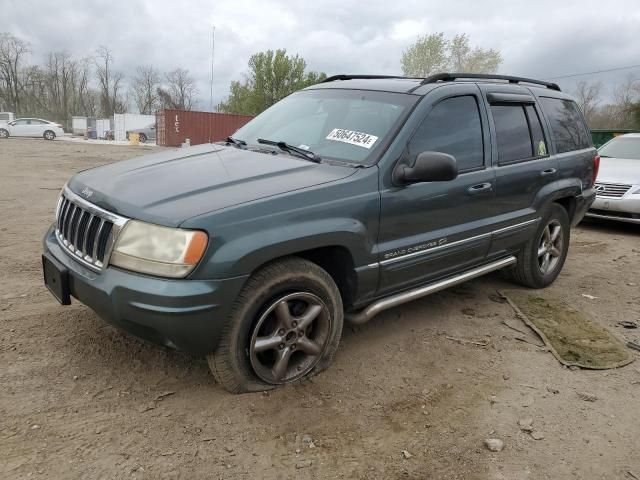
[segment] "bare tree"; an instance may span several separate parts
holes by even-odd
[[[157,90],[160,82],[160,73],[151,65],[141,66],[137,68],[137,73],[133,80],[132,95],[138,109],[141,114],[153,114],[158,107],[159,101]]]
[[[97,69],[96,73],[100,88],[100,99],[101,115],[109,117],[116,113],[121,113],[126,111],[126,101],[122,97],[121,90],[123,85],[124,75],[120,72],[113,71],[113,57],[110,50],[105,46],[100,46],[97,51],[96,65]]]
[[[186,110],[191,110],[197,102],[197,97],[198,91],[195,85],[194,79],[190,76],[189,71],[185,69],[178,68],[166,74],[167,88],[158,87],[157,91],[162,108],[172,108]]]
[[[624,82],[614,87],[613,92],[613,108],[609,108],[610,114],[610,122],[612,125],[606,128],[632,128],[637,127],[636,122],[636,114],[640,93],[640,81],[631,75],[629,75]]]
[[[601,100],[601,95],[603,86],[601,82],[588,83],[584,81],[580,81],[577,85],[576,91],[574,92],[577,102],[583,113],[587,122],[587,123],[591,128],[594,123],[599,109],[599,104]]]
[[[23,86],[22,77],[22,69],[25,58],[30,52],[30,47],[29,43],[10,34],[6,33],[0,33],[0,96],[6,108],[15,112],[21,112],[21,107],[20,103]]]

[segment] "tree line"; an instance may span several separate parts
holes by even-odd
[[[68,122],[71,116],[110,117],[115,113],[124,113],[133,106],[142,114],[153,114],[157,109],[170,108],[193,110],[198,104],[198,92],[195,81],[188,70],[180,68],[162,73],[152,65],[140,65],[128,80],[118,68],[111,50],[101,45],[92,57],[76,58],[66,51],[50,52],[42,64],[29,63],[31,51],[29,43],[8,33],[0,33],[0,111],[12,111],[19,116],[42,117],[62,123]],[[231,81],[228,97],[217,106],[218,111],[237,114],[256,115],[293,92],[324,80],[328,76],[323,72],[308,71],[306,60],[298,55],[288,55],[286,49],[260,51],[251,56],[243,79]],[[453,71],[475,73],[496,73],[503,61],[499,50],[475,47],[465,33],[448,38],[442,32],[422,36],[404,50],[400,62],[403,75],[421,77],[444,71]],[[590,128],[640,128],[640,81],[631,77],[619,85],[614,86],[610,95],[605,95],[604,86],[601,82],[580,82],[573,93],[584,113]]]
[[[149,65],[139,66],[130,80],[118,69],[112,52],[107,46],[100,46],[91,57],[77,58],[65,51],[50,52],[41,64],[31,63],[31,48],[29,42],[8,33],[0,33],[0,111],[10,111],[21,117],[41,117],[67,125],[71,116],[81,116],[109,118],[115,113],[126,113],[133,104],[141,114],[153,114],[157,109],[170,108],[190,110],[196,106],[198,93],[195,82],[188,70],[180,68],[164,73]]]
[[[580,81],[572,93],[582,110],[588,125],[592,129],[640,129],[640,81],[632,76],[628,76],[624,81],[615,85],[607,92],[603,83],[599,81]]]

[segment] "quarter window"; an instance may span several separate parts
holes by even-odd
[[[548,151],[540,119],[538,113],[533,105],[527,105],[525,108],[530,129],[533,146],[533,156],[543,156],[548,154]]]
[[[437,104],[424,120],[409,144],[409,153],[413,158],[423,151],[435,151],[449,154],[455,157],[460,171],[466,171],[483,167],[484,163],[484,153],[482,129],[479,110],[476,98],[470,95],[445,99]]]
[[[567,152],[591,147],[592,144],[591,139],[578,108],[575,102],[569,100],[547,97],[541,97],[540,100],[545,113],[549,120],[551,129],[556,145],[557,153]]]

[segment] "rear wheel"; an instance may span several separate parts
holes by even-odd
[[[48,130],[44,132],[43,137],[46,140],[50,140],[48,141],[54,140],[56,136],[54,132],[50,130]]]
[[[9,137],[9,133],[8,130],[4,129],[0,129],[0,138],[7,138]]]
[[[229,321],[216,351],[208,356],[209,365],[217,381],[226,389],[235,393],[265,390],[281,385],[294,383],[310,377],[327,368],[332,360],[340,340],[343,323],[343,309],[340,294],[333,280],[326,271],[309,261],[291,257],[271,264],[252,275],[234,305]]]
[[[567,256],[570,238],[570,224],[567,212],[560,204],[552,203],[544,214],[536,233],[527,243],[519,255],[517,263],[511,272],[512,278],[519,283],[530,288],[543,288],[553,283],[561,271]]]
[[[146,143],[147,139],[146,135],[144,133],[140,133],[139,136],[139,142],[144,143]]]

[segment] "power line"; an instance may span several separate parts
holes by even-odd
[[[608,69],[579,73],[564,75],[552,77],[545,78],[544,80],[553,80],[567,78],[575,77],[594,74],[605,73],[615,71],[631,69],[640,67],[640,63],[635,65],[633,65]]]

